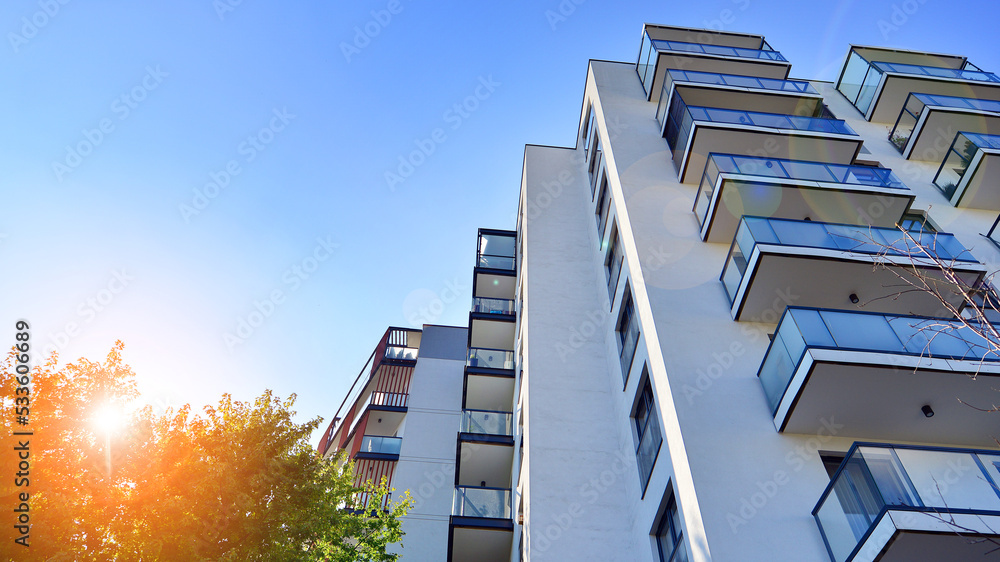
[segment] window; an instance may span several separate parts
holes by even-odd
[[[581,139],[583,143],[585,160],[587,158],[594,133],[594,123],[595,117],[592,104],[587,109],[586,116],[583,123],[583,128],[581,132]]]
[[[627,286],[626,292],[619,319],[616,330],[618,338],[621,365],[623,377],[623,381],[627,383],[629,373],[634,356],[640,334],[639,331],[638,321],[635,314],[631,296]]]
[[[662,517],[660,525],[657,531],[657,545],[661,562],[688,562],[688,557],[684,544],[682,531],[675,499],[671,497],[666,511]]]
[[[901,219],[899,225],[907,231],[916,232],[923,232],[932,233],[937,232],[937,230],[923,211],[906,212]]]
[[[607,257],[605,261],[605,268],[609,293],[609,300],[613,309],[616,291],[621,271],[623,258],[618,238],[617,229],[614,229],[611,235]]]
[[[592,195],[592,199],[593,199],[598,181],[600,172],[603,154],[602,145],[599,136],[594,135],[594,142],[595,146],[592,157],[590,161],[589,168],[590,179]]]
[[[639,473],[644,495],[662,440],[660,429],[651,387],[649,382],[647,370],[644,365],[643,370],[644,382],[637,401],[633,417],[636,433],[636,454]]]
[[[603,236],[608,214],[611,199],[608,186],[607,175],[602,173],[600,193],[596,209],[598,230],[599,239],[603,239]]]
[[[996,220],[987,235],[987,238],[991,241],[1000,249],[1000,232],[997,227],[1000,225],[1000,216],[998,216]]]

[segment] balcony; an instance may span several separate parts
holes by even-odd
[[[915,92],[948,96],[957,96],[982,99],[1000,99],[1000,78],[992,73],[982,71],[962,57],[878,48],[852,46],[837,83],[837,88],[864,116],[869,121],[879,123],[893,123],[899,115],[910,93]]]
[[[838,562],[878,560],[882,562],[899,562],[917,560],[924,562],[950,562],[958,560],[985,560],[996,548],[995,542],[1000,534],[1000,451],[855,443],[822,495],[813,513],[832,560]]]
[[[463,413],[461,432],[465,433],[481,435],[513,437],[513,416],[512,412],[475,410],[465,409]]]
[[[467,363],[467,367],[480,368],[514,370],[514,353],[510,350],[479,348],[470,348]]]
[[[827,421],[836,420],[839,435],[858,438],[899,441],[943,442],[975,446],[994,446],[995,425],[984,423],[983,413],[970,406],[988,406],[987,393],[1000,369],[1000,357],[990,352],[986,341],[956,320],[808,308],[788,306],[757,374],[774,417],[775,428],[780,432],[815,434],[822,431]],[[926,417],[921,408],[930,406],[933,417]]]
[[[514,303],[513,299],[490,298],[484,297],[473,297],[472,312],[476,313],[496,315],[513,315],[515,311]]]
[[[356,458],[370,458],[386,460],[398,460],[402,441],[402,438],[371,435],[364,435],[361,441],[359,449],[356,454]]]
[[[961,132],[954,139],[934,179],[933,183],[941,190],[954,206],[968,207],[981,209],[1000,210],[1000,190],[995,185],[1000,169],[1000,135],[989,135]]]
[[[460,486],[456,486],[455,490],[452,516],[500,519],[511,519],[511,490],[502,488],[491,488]]]
[[[637,67],[637,73],[650,101],[658,101],[667,69],[674,69],[778,79],[786,79],[791,66],[779,52],[772,49],[762,36],[694,29],[645,25]]]
[[[341,449],[353,450],[351,444],[356,444],[365,431],[361,423],[368,423],[368,414],[371,409],[386,412],[381,416],[390,425],[399,422],[405,414],[407,407],[409,385],[418,354],[422,334],[420,330],[390,327],[383,335],[380,341],[355,379],[348,393],[339,406],[318,447],[323,454],[331,454]]]
[[[511,505],[511,490],[507,488],[492,488],[457,486],[454,491],[451,524],[451,551],[448,559],[454,562],[510,562],[513,543],[513,525]]]
[[[699,101],[688,97],[690,92],[702,89],[705,94],[723,97],[727,96],[745,99],[752,96],[759,103],[766,103],[769,98],[773,100],[785,100],[792,99],[801,102],[811,102],[814,106],[822,103],[822,97],[807,81],[797,80],[785,80],[726,74],[671,69],[667,71],[657,106],[657,119],[662,125],[667,112],[668,103],[676,89],[684,89],[688,94],[684,96],[689,104],[706,105]],[[742,109],[761,109],[734,100],[736,106]]]
[[[975,133],[996,134],[1000,133],[1000,101],[916,93],[911,93],[907,98],[899,117],[889,135],[889,139],[903,155],[906,159],[938,161],[941,157],[942,144],[953,141],[956,131]]]
[[[753,154],[763,150],[769,157],[827,162],[838,164],[851,164],[860,150],[863,141],[844,121],[836,119],[690,105],[675,91],[670,101],[664,132],[680,182],[687,183],[699,181],[710,153]],[[821,105],[814,110],[823,112]]]
[[[721,277],[731,303],[733,319],[775,323],[788,304],[821,308],[854,309],[861,303],[868,311],[875,312],[939,316],[944,313],[940,302],[934,297],[919,291],[905,291],[910,287],[899,277],[908,278],[915,266],[932,280],[943,278],[939,270],[926,256],[917,255],[919,248],[908,241],[902,232],[896,229],[745,216],[741,220]],[[945,233],[909,232],[921,246],[928,247],[934,256],[949,263],[959,279],[974,287],[983,277],[986,270],[953,235]],[[951,304],[961,310],[965,302],[963,296],[952,293],[949,288],[942,288]],[[873,267],[878,262],[887,267]]]
[[[480,229],[477,257],[477,268],[505,272],[514,270],[516,266],[515,258],[516,252],[516,233],[509,231],[504,231],[484,229]]]
[[[693,209],[700,223],[702,240],[713,242],[728,242],[733,239],[741,217],[746,215],[793,219],[808,219],[826,222],[887,227],[895,226],[909,207],[915,197],[889,169],[726,154],[709,154]]]

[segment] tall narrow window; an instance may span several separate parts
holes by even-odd
[[[650,383],[644,366],[644,382],[637,401],[633,417],[636,433],[636,455],[640,479],[644,494],[660,447],[662,443],[662,438]]]
[[[606,173],[602,174],[601,185],[596,209],[598,230],[599,239],[603,239],[604,230],[608,215],[611,200]]]
[[[592,195],[592,200],[594,196],[599,177],[603,155],[603,151],[601,142],[599,136],[595,135],[595,147],[590,161],[589,170]]]
[[[660,525],[657,531],[657,545],[660,562],[688,562],[688,557],[684,544],[682,531],[675,499],[671,497],[666,511],[662,517]]]
[[[617,331],[621,365],[623,376],[623,381],[627,383],[629,373],[635,352],[640,333],[637,318],[636,318],[631,295],[626,286],[626,291],[616,331]]]
[[[609,299],[613,308],[614,300],[621,271],[623,258],[616,228],[612,233],[605,262],[605,268],[609,293]]]
[[[588,157],[593,135],[594,135],[594,121],[595,117],[592,104],[587,109],[587,113],[583,122],[583,129],[581,132],[581,140],[583,144],[585,160]]]

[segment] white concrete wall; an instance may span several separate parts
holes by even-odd
[[[664,139],[658,137],[654,103],[646,102],[633,64],[593,62],[586,97],[596,103],[616,213],[637,308],[665,439],[644,500],[623,490],[629,504],[625,514],[609,511],[604,520],[629,519],[631,544],[646,543],[669,481],[676,495],[692,560],[827,561],[828,557],[811,511],[829,481],[816,450],[847,450],[854,439],[837,433],[836,419],[830,421],[830,431],[817,435],[777,434],[756,373],[775,326],[733,321],[719,276],[730,244],[701,242],[692,206],[697,186],[679,184]],[[585,183],[548,208],[554,209],[544,257],[536,260],[530,234],[528,240],[528,264],[546,264],[535,285],[529,271],[528,285],[548,288],[528,296],[529,319],[553,313],[553,319],[539,319],[538,325],[556,334],[572,308],[582,315],[599,299],[576,287],[587,259],[577,243],[596,239],[593,203]],[[997,216],[997,212],[954,209],[931,183],[940,162],[905,162],[886,139],[887,127],[869,124],[828,84],[816,84],[833,112],[864,137],[872,156],[894,171],[918,195],[914,208],[929,209],[931,218],[943,231],[952,232],[994,271],[1000,258],[997,248],[983,237]],[[625,392],[614,391],[613,419],[624,448],[634,444],[623,436],[639,380],[634,373]],[[603,288],[604,277],[596,244],[590,244],[590,276]],[[559,161],[526,158],[526,169],[557,170]],[[565,283],[553,270],[575,267],[573,280]],[[551,348],[531,355],[532,361],[548,353],[552,370],[559,359]],[[576,220],[561,209],[584,205]],[[557,421],[531,416],[533,427]],[[609,318],[604,327],[605,336],[613,332],[615,319]],[[638,482],[633,462],[627,480]],[[614,347],[602,354],[616,360]],[[597,353],[581,362],[597,363]],[[953,136],[943,142],[942,158]],[[618,377],[617,364],[607,366]],[[574,409],[569,399],[563,410]]]
[[[457,437],[461,421],[461,405],[465,360],[443,359],[420,356],[414,369],[399,460],[396,467],[393,483],[397,495],[408,489],[415,502],[413,507],[403,519],[403,558],[410,560],[446,560],[449,536],[449,518],[451,514],[454,485]],[[425,341],[431,334],[426,330],[423,337]]]
[[[610,336],[601,328],[608,320],[607,291],[594,275],[600,265],[594,249],[597,245],[587,177],[575,150],[529,146],[526,151],[521,204],[528,219],[522,225],[527,250],[522,265],[526,283],[523,292],[521,351],[523,355],[527,393],[522,406],[525,410],[525,470],[523,489],[527,502],[525,512],[526,545],[531,561],[600,560],[651,560],[650,550],[631,541],[634,524],[629,507],[638,497],[634,450],[629,452],[615,406],[621,392],[617,354],[609,357]],[[611,373],[620,383],[613,387]]]

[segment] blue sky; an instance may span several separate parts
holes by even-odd
[[[1000,72],[995,2],[948,3],[937,0],[818,2],[747,0],[688,2],[604,2],[597,0],[466,2],[367,1],[343,3],[237,0],[111,1],[37,0],[6,2],[0,9],[3,127],[0,148],[0,185],[5,211],[0,217],[0,319],[11,339],[16,318],[31,321],[35,349],[59,348],[62,360],[103,357],[117,338],[126,341],[125,358],[137,371],[145,400],[157,406],[214,403],[224,391],[249,400],[271,387],[279,396],[297,392],[299,417],[331,416],[387,325],[467,324],[477,227],[514,228],[524,143],[571,145],[576,131],[588,58],[634,61],[643,22],[760,33],[793,64],[792,77],[833,80],[851,42],[961,54],[985,70]]]

